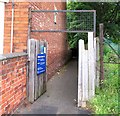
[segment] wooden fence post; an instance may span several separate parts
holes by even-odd
[[[79,55],[78,68],[78,106],[79,108],[82,104],[81,105],[82,99],[82,54],[84,47],[84,40],[79,40]]]
[[[35,59],[35,42],[32,38],[29,43],[30,45],[29,44],[30,48],[30,56],[29,69],[29,83],[28,81],[29,85],[29,91],[28,89],[29,93],[28,92],[29,95],[29,100],[32,104],[34,101],[34,81],[35,69],[34,71],[35,62],[34,57]]]
[[[46,72],[44,72],[43,77],[43,93],[46,92],[47,88],[47,43],[48,42],[44,41],[44,53],[46,53]]]
[[[104,72],[103,59],[103,41],[104,37],[103,32],[103,24],[101,24],[103,23],[99,24],[99,29],[100,33],[99,37],[100,41],[100,87],[102,87],[102,85],[104,78]]]
[[[82,95],[81,93],[82,97],[82,102],[81,100],[82,104],[81,102],[81,107],[86,107],[86,102],[88,99],[88,50],[84,50],[86,49],[84,47],[82,54]]]
[[[39,86],[38,83],[39,85],[38,81],[37,68],[37,56],[40,52],[39,45],[39,41],[37,40],[35,40],[36,46],[36,51],[35,55],[36,53],[35,57],[36,55],[35,60],[35,101],[39,96],[39,94],[38,87]]]
[[[94,56],[94,44],[93,37],[94,39],[93,32],[88,32],[88,55],[89,59],[88,57],[89,61],[89,72],[88,70],[89,74],[89,99],[91,99],[95,94],[95,69],[93,68],[95,68],[94,64],[95,66],[94,62],[95,63],[94,59],[95,61]]]

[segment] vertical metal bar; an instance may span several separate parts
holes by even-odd
[[[96,37],[96,9],[94,12],[94,37]]]
[[[103,24],[101,24],[103,23],[99,24],[100,36],[99,34],[100,41],[100,87],[103,87],[101,85],[102,85],[104,78],[104,72],[103,59],[103,41],[104,37],[103,32]]]

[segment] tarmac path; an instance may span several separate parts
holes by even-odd
[[[78,75],[77,68],[78,67],[77,64],[78,64],[76,59],[72,59],[68,64],[61,68],[61,70],[54,75],[53,78],[48,81],[47,88],[47,92],[44,94],[36,101],[32,104],[27,105],[26,107],[22,107],[17,110],[16,113],[19,114],[86,114],[90,115],[90,112],[86,110],[81,109],[76,107],[77,105],[77,77],[78,79],[77,73]]]

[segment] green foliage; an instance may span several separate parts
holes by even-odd
[[[91,106],[93,109],[96,115],[97,114],[116,114],[120,113],[118,107],[119,109],[118,105],[120,104],[118,100],[118,94],[120,90],[119,83],[120,85],[120,83],[118,76],[118,64],[104,64],[105,72],[105,78],[104,82],[103,87],[102,89],[97,88],[96,91],[96,95],[90,102]],[[104,54],[105,58],[105,60],[107,60],[106,58],[110,57],[113,53],[114,54],[108,46],[106,46],[106,50]]]
[[[99,88],[97,88],[96,93],[95,99],[94,97],[91,101],[91,105],[93,108],[95,112],[95,114],[118,114],[118,88],[119,90],[118,85],[118,66],[114,64],[108,64],[110,65],[106,65],[106,69],[107,69],[105,76],[106,78],[104,82],[104,86],[101,91]]]
[[[109,39],[116,43],[120,43],[120,9],[119,11],[120,6],[120,2],[116,3],[112,2],[111,3],[107,2],[106,3],[98,2],[92,3],[94,2],[88,2],[90,3],[85,2],[81,3],[83,2],[69,2],[67,5],[67,9],[70,10],[96,10],[97,18],[96,16],[97,25],[96,23],[97,31],[96,29],[97,33],[96,33],[98,37],[99,35],[99,25],[100,23],[104,23],[104,36],[106,37],[110,37]],[[76,14],[74,13],[69,13],[67,14],[70,19],[74,19],[69,21],[73,21],[71,22],[67,22],[69,23],[68,27],[69,29],[77,27],[81,27],[85,24],[79,24],[78,21],[79,17],[77,12]],[[72,40],[75,40],[74,35],[76,34],[69,34],[69,41],[71,41],[70,43],[75,42]],[[77,39],[82,38],[82,36],[80,33],[78,36],[77,34]]]
[[[81,39],[85,40],[85,45],[87,42],[87,34],[85,33],[70,33],[72,34],[68,34],[68,40],[70,47],[70,48],[74,48],[78,46],[77,44],[78,44],[79,39]]]
[[[113,49],[115,50],[113,51],[112,49],[108,46],[108,44],[104,43],[104,62],[113,62],[113,63],[115,62],[118,63],[118,55],[117,55],[118,54],[118,49],[119,49],[118,45],[110,41],[109,42],[106,42],[110,44],[110,46],[112,46]],[[108,41],[107,38],[106,41]],[[114,53],[116,52],[117,54]],[[115,51],[115,52],[114,51]]]

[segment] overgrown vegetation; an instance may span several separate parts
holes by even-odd
[[[118,75],[119,71],[119,66],[120,64],[116,64],[114,63],[119,63],[118,59],[120,52],[120,48],[119,50],[118,46],[120,42],[120,9],[119,11],[120,6],[120,2],[116,3],[107,3],[98,2],[94,3],[78,2],[70,2],[69,4],[68,2],[67,9],[70,10],[96,10],[97,16],[97,26],[96,24],[97,30],[97,36],[99,36],[99,24],[102,23],[104,24],[104,37],[107,38],[103,41],[106,42],[107,42],[112,45],[113,51],[105,42],[104,51],[104,62],[108,62],[106,63],[104,63],[105,76],[105,80],[104,80],[102,89],[97,88],[96,91],[96,96],[90,101],[90,105],[93,110],[95,114],[120,114],[120,108],[118,105],[120,104],[118,100],[118,94],[120,91],[120,86],[119,88],[120,82]],[[82,33],[71,33],[69,34],[68,35],[68,39],[70,47],[73,48],[77,46],[77,43],[79,39],[84,39],[86,44],[87,40],[87,38],[86,34]],[[68,15],[70,19],[74,18],[71,21],[77,22],[75,21],[80,17],[76,15],[78,14],[71,14],[73,13],[69,14]],[[79,26],[79,23],[74,23],[75,24],[74,26],[72,22],[71,24],[73,25],[68,25],[67,29],[75,26],[75,27]]]
[[[119,11],[120,6],[120,2],[102,2],[104,3],[100,2],[87,2],[89,3],[85,2],[69,2],[67,5],[67,9],[70,10],[96,10],[97,17],[96,18],[97,35],[95,36],[99,36],[99,25],[100,23],[104,23],[104,37],[111,40],[112,42],[116,43],[120,43],[120,39],[117,38],[120,38],[120,9]],[[68,40],[71,48],[76,47],[77,43],[79,39],[84,39],[86,41],[85,39],[87,38],[85,34],[83,33],[69,33],[68,36]],[[84,26],[81,24],[80,23],[78,19],[81,17],[79,17],[79,13],[68,13],[67,16],[70,20],[67,21],[71,21],[71,24],[67,27],[68,29],[74,27],[78,27],[80,25]],[[87,18],[89,18],[88,16]]]
[[[96,93],[96,94],[95,98],[91,100],[91,106],[93,109],[96,115],[97,114],[118,114],[118,110],[119,112],[118,107],[119,109],[118,104],[118,65],[114,64],[107,64],[105,65],[106,71],[107,69],[105,76],[106,74],[106,77],[104,82],[104,86],[101,91],[99,88],[97,88]]]
[[[119,105],[120,103],[119,99],[118,94],[120,90],[119,84],[120,84],[119,78],[118,75],[119,71],[118,73],[118,64],[111,64],[106,63],[104,64],[105,72],[105,79],[103,84],[103,88],[101,89],[97,88],[96,90],[96,94],[95,98],[94,98],[90,101],[90,105],[94,111],[95,114],[116,114],[120,113],[119,110],[120,112]],[[114,62],[112,61],[113,59],[110,60],[109,58],[113,58],[118,59],[115,53],[106,45],[105,44],[104,55],[104,61],[108,61],[108,58],[110,62]]]

